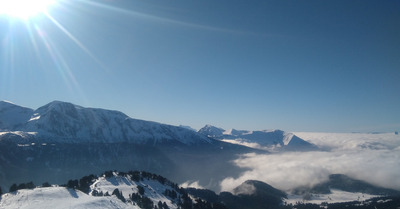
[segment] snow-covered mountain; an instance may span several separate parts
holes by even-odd
[[[207,136],[212,137],[217,137],[222,136],[224,131],[225,131],[224,129],[213,126],[208,124],[209,125],[206,125],[198,131],[200,133]]]
[[[28,108],[22,107],[6,101],[0,101],[0,130],[13,130],[18,129],[18,126],[25,123],[26,122],[30,119],[33,113],[33,110]]]
[[[184,190],[178,187],[178,185],[161,176],[145,172],[131,171],[127,173],[109,171],[98,177],[94,175],[85,176],[78,180],[70,180],[64,186],[52,185],[48,185],[29,189],[23,188],[2,195],[0,199],[0,208],[83,208],[87,209],[108,208],[127,208],[138,209],[142,208],[175,209],[182,207],[185,204],[196,205],[197,202],[190,198]],[[15,186],[14,188],[21,186]]]
[[[270,130],[256,131],[238,130],[234,129],[226,130],[209,125],[204,126],[206,127],[201,128],[198,132],[206,136],[232,143],[239,144],[256,148],[275,149],[277,148],[287,150],[299,151],[310,150],[314,150],[318,148],[314,145],[304,140],[291,133],[285,132],[281,130]]]
[[[195,144],[210,143],[211,139],[188,129],[154,122],[134,119],[118,111],[114,111],[95,108],[86,108],[66,102],[55,101],[39,108],[35,111],[4,102],[0,103],[0,111],[1,117],[0,130],[34,132],[41,138],[41,142],[50,141],[74,143],[85,142],[105,142],[109,143],[124,142],[146,144],[168,143]]]
[[[159,173],[179,183],[191,180],[199,181],[210,188],[218,188],[218,182],[228,175],[243,171],[234,164],[228,163],[236,158],[238,154],[243,154],[256,151],[247,147],[216,140],[186,128],[130,118],[121,112],[95,108],[87,108],[65,102],[54,101],[35,110],[25,108],[6,102],[1,102],[0,147],[0,186],[9,186],[14,182],[28,181],[41,182],[46,179],[54,183],[60,183],[68,177],[76,177],[92,173],[97,173],[107,170],[125,170],[136,169]]]
[[[26,189],[20,190],[14,193],[8,193],[3,195],[0,201],[0,208],[12,208],[27,209],[31,208],[50,209],[58,208],[61,209],[67,209],[71,208],[82,209],[109,208],[116,208],[125,209],[129,208],[136,209],[141,209],[137,206],[130,206],[123,202],[119,200],[116,196],[112,196],[96,197],[88,195],[80,191],[75,191],[75,190],[63,187],[46,187],[44,188]]]

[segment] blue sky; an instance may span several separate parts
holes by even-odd
[[[341,0],[329,1],[295,1],[291,0],[275,1],[204,0],[200,1],[168,0],[164,1],[146,0],[80,0],[72,1],[60,0],[48,9],[48,15],[42,14],[23,20],[5,15],[0,15],[0,100],[7,100],[23,106],[37,108],[54,100],[71,102],[83,106],[119,110],[134,118],[176,125],[185,124],[198,129],[208,123],[227,129],[231,128],[256,130],[277,128],[289,131],[327,131],[338,132],[361,131],[391,131],[400,130],[400,1]]]

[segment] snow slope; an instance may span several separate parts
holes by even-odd
[[[155,206],[160,202],[167,205],[171,209],[178,209],[178,194],[182,195],[177,189],[177,185],[162,177],[154,174],[143,172],[135,172],[126,173],[110,172],[99,177],[94,177],[89,186],[89,190],[87,194],[79,190],[65,187],[56,186],[31,189],[22,189],[15,192],[3,194],[0,200],[0,208],[50,208],[85,208],[89,209],[100,208],[126,208],[139,209],[138,203],[129,198],[133,193],[148,198]],[[117,188],[125,199],[124,201],[120,199],[113,193]],[[175,192],[176,197],[174,198],[166,195],[166,190]],[[144,188],[143,194],[140,194],[138,187]],[[81,186],[87,176],[79,180]]]
[[[140,208],[137,206],[131,205],[121,202],[116,196],[98,197],[91,196],[84,193],[78,190],[68,189],[64,187],[48,187],[44,188],[36,188],[32,190],[27,189],[19,190],[15,192],[2,195],[0,202],[0,208],[4,209],[9,208],[29,209],[33,208],[48,209],[52,209],[56,208],[61,209],[67,209],[71,208],[80,209],[111,208],[119,208],[123,209],[127,208],[136,209]]]
[[[142,186],[144,189],[144,195],[152,200],[155,206],[159,201],[167,203],[168,207],[172,209],[176,209],[177,205],[173,201],[171,198],[167,197],[163,194],[167,188],[169,190],[175,190],[169,185],[164,183],[164,185],[157,181],[149,179],[143,179],[143,181],[136,182],[129,178],[125,176],[119,176],[114,173],[114,176],[109,178],[104,177],[100,177],[90,186],[91,190],[90,195],[93,191],[102,192],[104,195],[107,191],[111,195],[116,188],[121,192],[125,199],[129,200],[129,196],[133,193],[138,193],[138,186]]]

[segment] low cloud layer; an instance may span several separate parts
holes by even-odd
[[[339,173],[380,186],[400,190],[400,136],[392,134],[340,134],[318,133],[295,133],[300,137],[321,147],[327,151],[301,152],[294,152],[278,153],[266,155],[248,154],[242,156],[234,162],[237,166],[250,169],[238,178],[226,178],[221,183],[221,191],[232,191],[232,189],[249,179],[263,181],[277,188],[284,190],[289,190],[299,186],[311,186],[324,181],[328,179],[329,174]]]
[[[201,186],[198,181],[189,181],[185,182],[179,185],[180,187],[187,188],[192,188],[203,189],[205,188]]]

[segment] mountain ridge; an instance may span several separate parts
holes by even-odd
[[[195,179],[209,188],[218,189],[220,181],[227,176],[236,176],[245,170],[231,163],[238,155],[251,152],[260,153],[268,152],[254,149],[213,139],[183,127],[179,127],[155,122],[134,119],[118,111],[95,108],[87,108],[66,102],[54,101],[36,109],[11,129],[7,127],[0,126],[0,186],[9,186],[10,182],[19,181],[27,179],[37,182],[47,178],[59,183],[69,177],[79,176],[83,174],[113,169],[123,170],[136,169],[159,173],[177,182],[181,183]],[[28,176],[26,169],[30,171]],[[7,112],[2,109],[0,111]]]
[[[231,129],[227,130],[210,125],[206,125],[197,132],[217,140],[221,140],[227,142],[241,144],[245,145],[249,143],[255,144],[259,145],[255,148],[278,150],[299,151],[306,151],[315,150],[319,148],[317,146],[300,138],[294,134],[277,129],[271,130],[254,131],[242,130]]]
[[[93,174],[77,179],[70,179],[66,184],[60,185],[51,185],[46,182],[36,188],[32,182],[19,184],[18,186],[15,184],[10,187],[10,192],[5,194],[0,197],[0,207],[3,208],[116,208],[151,209],[155,208],[162,209],[167,209],[187,208],[188,205],[195,208],[199,205],[206,203],[204,200],[197,200],[190,198],[184,189],[162,176],[144,171],[131,171],[127,172],[107,171],[99,176]],[[206,209],[225,209],[222,204],[211,204]]]
[[[30,119],[30,118],[34,111],[33,109],[28,108],[17,105],[11,102],[5,101],[0,101],[0,129],[7,130],[12,130],[14,129],[19,125]]]
[[[188,129],[160,123],[149,121],[134,119],[119,111],[96,108],[87,108],[66,102],[57,101],[53,101],[33,111],[28,111],[26,115],[20,119],[13,122],[12,126],[4,122],[0,123],[0,130],[7,131],[13,131],[36,132],[42,141],[56,141],[73,143],[74,142],[127,142],[147,144],[154,144],[172,141],[188,145],[191,144],[212,143],[211,139]],[[0,107],[3,114],[2,121],[12,120],[13,113],[7,109]],[[22,108],[22,107],[15,105],[15,107]],[[30,114],[29,118],[27,114]]]

